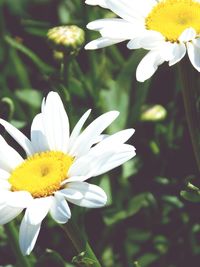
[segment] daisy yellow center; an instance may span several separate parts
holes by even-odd
[[[69,169],[73,162],[73,158],[72,157],[61,152],[54,151],[44,152],[36,154],[30,157],[26,160],[13,171],[9,179],[9,183],[11,184],[11,191],[29,191],[34,198],[44,197],[52,195],[53,193],[61,188],[61,182],[67,178],[67,174]]]
[[[146,28],[149,30],[154,30],[160,32],[164,36],[167,41],[178,42],[179,37],[184,30],[191,27],[196,30],[196,34],[200,34],[200,3],[193,0],[163,0],[156,5],[149,14],[146,19]]]

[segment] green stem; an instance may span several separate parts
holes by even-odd
[[[31,267],[31,265],[26,257],[23,256],[19,247],[18,242],[18,233],[13,222],[11,222],[5,225],[4,226],[5,231],[8,237],[8,240],[12,249],[12,250],[15,255],[17,262],[17,266],[22,267]]]
[[[72,56],[71,56],[66,53],[64,53],[63,64],[63,76],[64,84],[68,89],[69,85],[69,80],[71,69]]]
[[[91,86],[87,81],[87,80],[84,75],[77,61],[74,59],[72,62],[74,72],[75,72],[76,77],[78,77],[78,78],[81,82],[83,84],[84,88],[89,94],[89,95],[93,95],[91,96],[95,97],[95,95]]]
[[[72,243],[78,254],[84,253],[83,256],[84,257],[77,262],[80,266],[85,267],[101,267],[101,265],[88,242],[86,241],[84,236],[83,235],[79,230],[75,223],[71,219],[68,223],[64,225],[60,225],[62,229],[63,229],[67,236],[72,242]]]
[[[198,169],[200,172],[200,135],[199,120],[199,116],[197,108],[197,97],[198,87],[193,83],[196,79],[194,71],[191,66],[187,67],[188,65],[186,61],[184,61],[178,64],[179,68],[178,69],[182,90],[183,99],[185,110],[187,122],[191,140],[192,145]]]
[[[141,113],[141,109],[147,98],[150,85],[151,81],[151,79],[148,80],[142,83],[137,83],[134,97],[130,97],[130,105],[129,103],[130,109],[130,116],[128,116],[127,125],[129,125],[131,127],[138,121]],[[133,104],[131,103],[132,99],[133,98],[134,98],[134,102]],[[139,87],[141,88],[138,88]]]

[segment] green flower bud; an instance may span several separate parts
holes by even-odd
[[[84,44],[85,40],[85,35],[84,31],[80,28],[74,25],[70,25],[72,26],[61,26],[55,27],[49,30],[47,34],[48,40],[52,47],[57,51],[65,53],[69,55],[77,54],[83,44]]]
[[[163,106],[159,105],[153,105],[151,106],[145,106],[142,108],[142,112],[140,118],[141,121],[153,121],[151,122],[161,121],[165,119],[167,115],[167,111],[166,110]]]
[[[53,51],[53,58],[57,61],[59,62],[63,60],[64,58],[64,53],[60,51],[54,50]]]

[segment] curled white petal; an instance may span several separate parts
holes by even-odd
[[[184,30],[178,39],[179,39],[180,42],[188,42],[192,40],[196,37],[196,33],[195,29],[191,28],[188,28]]]
[[[70,218],[71,216],[71,212],[67,202],[63,196],[57,193],[55,193],[52,203],[51,210],[50,208],[50,213],[53,219],[58,223],[63,224],[67,222]]]
[[[105,205],[107,201],[107,197],[105,192],[98,186],[86,183],[87,182],[76,182],[72,183],[69,183],[64,191],[61,190],[60,193],[61,193],[65,196],[68,201],[80,206],[85,207],[92,208],[96,208],[101,207]],[[70,193],[66,192],[70,190]]]
[[[187,45],[187,50],[190,61],[196,70],[200,72],[200,47],[191,42],[188,42]]]
[[[142,59],[137,68],[136,73],[136,79],[141,82],[143,82],[148,79],[154,74],[160,64],[161,65],[164,61],[165,60],[161,57],[159,52],[157,51],[151,50],[153,51],[148,52],[144,58]]]

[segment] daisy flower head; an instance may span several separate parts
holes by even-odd
[[[138,81],[143,82],[152,76],[160,65],[166,61],[171,66],[177,63],[184,57],[187,52],[191,63],[196,70],[200,71],[200,0],[104,0],[104,7],[114,12],[119,18],[107,19],[101,19],[91,22],[87,26],[89,29],[99,31],[102,37],[87,44],[85,48],[88,49],[97,49],[128,40],[127,48],[132,49],[137,49],[142,48],[149,51],[141,61],[138,66],[136,72],[136,77]],[[96,0],[95,3],[101,5],[101,1]],[[85,3],[91,4],[92,0]]]
[[[134,134],[134,129],[129,129],[123,130],[112,135],[103,135],[102,133],[117,117],[119,113],[116,111],[107,112],[96,119],[83,130],[81,130],[90,113],[90,109],[82,116],[70,134],[68,118],[61,100],[58,94],[51,91],[42,103],[41,112],[33,120],[31,127],[30,139],[9,123],[0,118],[0,123],[24,150],[27,155],[25,159],[0,136],[0,224],[4,224],[9,222],[25,210],[19,232],[19,242],[21,250],[24,255],[30,254],[35,244],[44,218],[49,213],[56,222],[62,224],[67,222],[70,218],[71,214],[68,202],[84,207],[93,208],[97,208],[105,205],[107,200],[105,192],[98,186],[86,182],[89,178],[100,175],[120,165],[135,156],[135,150],[133,146],[124,143]]]

